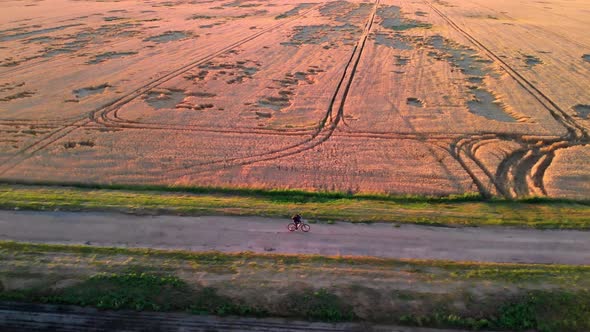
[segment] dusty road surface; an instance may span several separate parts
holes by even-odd
[[[556,231],[503,228],[450,228],[407,225],[396,227],[390,224],[353,224],[349,223],[323,224],[312,224],[310,233],[297,232],[291,233],[285,228],[290,220],[254,217],[205,216],[201,217],[157,216],[139,216],[109,213],[39,212],[25,211],[0,211],[0,239],[44,243],[87,244],[101,246],[143,247],[200,251],[207,250],[217,250],[227,252],[251,251],[258,252],[317,254],[328,255],[363,255],[392,258],[440,259],[471,261],[578,264],[590,264],[590,232],[578,231]]]
[[[264,332],[271,331],[294,332],[298,331],[321,332],[350,332],[354,331],[375,332],[450,332],[450,330],[386,326],[373,326],[357,323],[342,323],[336,324],[313,322],[305,322],[281,319],[236,318],[230,317],[201,316],[184,314],[145,313],[132,311],[99,311],[95,309],[66,306],[40,305],[27,305],[12,303],[0,304],[0,325],[4,331],[56,331],[56,326],[61,331],[124,331],[128,332],[137,331],[215,331],[223,332],[236,331],[247,331]],[[64,327],[64,321],[69,324]]]

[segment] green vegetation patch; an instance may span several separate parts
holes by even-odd
[[[307,289],[302,292],[292,292],[288,294],[283,304],[285,312],[290,312],[297,316],[310,320],[316,320],[336,322],[355,320],[356,316],[351,305],[346,303],[343,299],[336,295],[325,289],[314,290],[312,289]]]
[[[574,293],[570,292],[559,292],[535,291],[502,306],[495,324],[498,328],[522,331],[532,329],[536,329],[541,332],[560,331],[590,331],[590,292],[586,291],[578,292]]]
[[[187,311],[199,314],[232,315],[260,315],[265,314],[263,310],[239,304],[227,297],[219,295],[214,288],[206,287],[194,289],[178,277],[143,273],[105,274],[97,274],[78,284],[60,290],[35,288],[9,291],[0,293],[0,300],[24,301],[35,303],[63,304],[95,307],[101,309],[108,309],[112,310],[127,309],[139,311]]]
[[[443,308],[429,315],[404,315],[400,317],[400,322],[404,324],[419,326],[468,328],[473,330],[488,329],[512,331],[566,332],[581,332],[590,330],[590,292],[584,291],[575,293],[566,291],[537,291],[528,292],[508,300],[499,305],[499,309],[493,310],[486,314],[482,314],[466,317]]]
[[[176,277],[142,274],[100,274],[91,277],[86,281],[62,290],[44,291],[32,289],[0,293],[0,300],[15,300],[39,303],[79,305],[113,310],[128,309],[140,311],[182,311],[198,314],[253,316],[283,316],[318,321],[338,322],[359,320],[352,307],[341,297],[327,289],[311,290],[290,293],[283,297],[275,304],[265,308],[256,304],[242,303],[225,296],[219,295],[217,289],[208,287],[195,290]],[[571,331],[588,331],[590,327],[590,292],[586,291],[575,293],[560,291],[533,291],[504,302],[499,308],[495,308],[495,303],[488,304],[487,313],[466,317],[443,308],[427,315],[414,315],[410,313],[397,316],[391,316],[389,322],[418,326],[467,328],[477,330],[488,328],[515,331],[527,331],[532,329],[543,332]],[[481,307],[487,304],[477,303]]]
[[[86,281],[49,296],[40,298],[41,302],[71,304],[83,306],[92,306],[102,309],[126,309],[159,311],[182,310],[188,305],[186,294],[190,290],[186,283],[174,276],[162,276],[143,273],[129,273],[127,274],[98,274],[91,277]]]

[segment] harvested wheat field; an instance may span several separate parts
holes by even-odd
[[[147,184],[298,189],[403,194],[438,195],[469,193],[514,198],[532,195],[590,199],[590,4],[584,1],[389,0],[361,1],[225,0],[120,1],[60,0],[4,0],[0,16],[0,179],[10,181]]]

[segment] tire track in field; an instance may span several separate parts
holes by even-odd
[[[90,120],[84,118],[73,122],[50,133],[41,139],[32,143],[5,161],[0,164],[0,176],[1,176],[18,165],[31,157],[36,153],[69,134],[75,130],[87,124]]]
[[[343,117],[343,127],[339,128],[339,133],[344,133],[344,137],[391,139],[413,140],[420,143],[428,150],[430,155],[433,159],[438,160],[438,156],[435,152],[435,148],[442,148],[445,152],[449,153],[450,149],[439,147],[436,143],[443,141],[450,141],[457,135],[449,133],[432,133],[418,132],[410,121],[400,114],[396,105],[392,101],[387,100],[391,109],[396,111],[405,125],[411,132],[410,134],[390,133],[365,131],[357,130],[347,124]],[[446,178],[453,182],[458,191],[462,191],[464,189],[462,184],[458,180],[455,174],[450,170],[446,164],[439,160],[438,166],[445,174]],[[420,62],[415,66],[421,70],[415,77],[414,82],[421,82],[425,76],[421,58],[419,58]],[[386,17],[380,16],[382,22]],[[405,80],[401,82],[407,83]]]
[[[463,136],[453,141],[450,145],[449,150],[451,155],[460,165],[466,172],[473,182],[477,188],[479,193],[485,198],[491,198],[496,192],[491,190],[489,185],[479,178],[472,166],[468,165],[469,161],[473,162],[473,159],[468,156],[467,160],[462,157],[462,152],[465,152],[465,146],[471,144],[474,140],[468,137]],[[497,191],[498,185],[492,180],[494,179],[489,179]],[[480,168],[479,166],[476,167]]]
[[[209,171],[213,171],[229,167],[250,165],[255,163],[273,160],[295,155],[313,149],[328,140],[332,135],[343,118],[344,110],[344,105],[348,96],[367,40],[375,19],[380,0],[375,0],[373,9],[365,25],[362,33],[354,48],[330,101],[326,112],[317,130],[310,138],[289,147],[268,152],[253,155],[245,157],[239,157],[194,164],[180,168],[171,169],[161,172],[166,179],[176,179],[182,176],[191,175]],[[206,169],[200,168],[207,165]]]
[[[299,135],[303,133],[313,134],[318,129],[311,127],[303,128],[288,128],[280,129],[249,127],[230,129],[224,129],[224,127],[206,127],[195,125],[179,125],[169,124],[147,123],[143,123],[125,120],[118,120],[118,118],[109,118],[107,121],[97,120],[95,127],[100,128],[109,127],[109,128],[157,130],[197,132],[227,133],[244,134],[248,134],[295,135]]]
[[[557,139],[540,139],[533,142],[524,139],[525,135],[509,136],[494,135],[500,140],[516,142],[522,146],[511,153],[500,162],[493,175],[476,156],[473,148],[480,138],[476,136],[467,135],[453,144],[451,148],[453,157],[457,160],[473,180],[483,197],[490,197],[491,193],[467,163],[466,158],[474,163],[485,175],[500,194],[507,198],[524,197],[532,195],[547,195],[544,183],[545,173],[553,160],[556,150],[590,143],[590,136],[587,128],[580,124],[567,112],[531,82],[474,37],[463,29],[430,2],[423,0],[427,5],[454,29],[458,31],[481,51],[493,60],[525,90],[537,100],[552,116],[559,123],[566,129],[567,134]]]
[[[38,152],[79,128],[95,122],[99,124],[102,119],[106,127],[115,127],[108,125],[109,121],[107,116],[111,113],[150,90],[198,66],[212,58],[220,55],[232,49],[257,38],[264,34],[298,19],[321,5],[319,4],[293,17],[286,19],[281,22],[233,43],[216,52],[210,54],[198,60],[189,63],[145,84],[129,93],[102,106],[79,119],[76,119],[62,127],[27,146],[5,161],[0,164],[0,176],[1,176],[24,161],[28,159]]]
[[[45,126],[58,127],[63,126],[64,120],[45,120],[23,119],[15,119],[5,118],[0,120],[0,125],[34,125]],[[73,119],[71,118],[66,120],[77,120],[81,118],[87,116],[79,116]]]
[[[453,28],[465,36],[468,40],[492,59],[523,88],[537,100],[554,118],[557,121],[565,127],[571,137],[578,138],[588,137],[588,129],[577,123],[573,117],[569,113],[565,111],[548,96],[544,93],[531,82],[519,73],[501,58],[471,35],[459,26],[430,2],[426,0],[423,1]]]
[[[98,124],[89,124],[85,126],[85,128],[99,130],[107,128],[112,128],[113,130],[120,129],[156,130],[185,132],[198,133],[210,133],[233,134],[245,134],[268,135],[298,136],[305,134],[311,135],[317,131],[317,128],[288,128],[282,129],[250,128],[223,129],[223,127],[216,128],[212,127],[207,128],[199,126],[187,125],[150,124],[149,126],[143,126],[139,127],[123,123],[123,124],[115,126],[105,126]]]
[[[235,42],[217,51],[193,61],[138,88],[112,103],[96,111],[91,112],[90,117],[93,120],[106,126],[116,126],[121,123],[123,123],[128,126],[134,126],[139,129],[150,129],[149,126],[140,125],[136,127],[137,122],[122,120],[116,116],[119,109],[123,106],[134,100],[148,91],[157,87],[214,58],[257,38],[282,26],[292,22],[302,17],[318,7],[322,4],[318,4],[299,14],[286,19],[281,22]]]

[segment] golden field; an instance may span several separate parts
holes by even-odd
[[[581,0],[514,1],[456,0],[434,1],[379,0],[371,1],[212,0],[133,1],[33,0],[3,1],[0,13],[0,180],[12,181],[148,184],[301,189],[316,191],[434,195],[473,193],[514,198],[534,195],[590,199],[590,19],[590,4]]]

